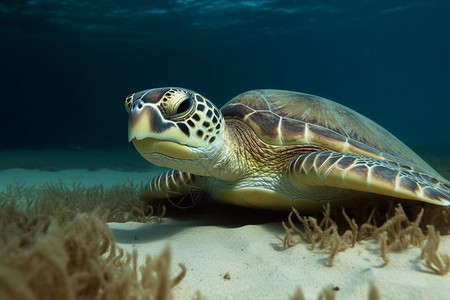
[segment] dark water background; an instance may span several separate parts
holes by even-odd
[[[131,149],[127,141],[127,117],[123,103],[125,97],[132,92],[159,86],[182,86],[199,92],[220,106],[240,92],[257,88],[274,88],[307,92],[334,100],[354,109],[379,123],[414,149],[420,149],[431,144],[437,147],[450,144],[450,0],[409,1],[377,0],[353,1],[270,1],[195,1],[191,0],[159,1],[113,1],[49,0],[45,1],[0,1],[0,92],[1,102],[0,113],[1,149],[71,149],[75,151],[92,148]]]

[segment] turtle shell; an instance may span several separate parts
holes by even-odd
[[[330,100],[316,96],[303,93],[277,90],[254,90],[240,94],[223,106],[221,110],[225,119],[237,119],[247,123],[265,143],[282,146],[287,145],[297,145],[307,144],[320,146],[332,151],[355,154],[385,160],[390,160],[434,176],[446,182],[448,182],[407,146],[378,124],[351,109]]]

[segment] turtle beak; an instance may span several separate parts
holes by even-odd
[[[133,139],[141,140],[150,137],[155,138],[159,138],[163,132],[170,131],[171,128],[176,127],[173,123],[165,121],[160,112],[158,108],[151,104],[143,102],[142,100],[138,100],[133,103],[130,108],[130,112],[128,128],[128,140],[130,141]]]
[[[144,105],[143,101],[138,101],[132,104],[129,111],[128,134],[128,139],[129,143],[133,138],[141,139],[150,132],[150,120],[149,116],[152,114],[148,111],[153,109],[149,107],[144,108],[145,103]]]
[[[147,105],[141,100],[140,100],[133,103],[130,107],[129,113],[128,132],[128,139],[129,143],[132,139],[143,139],[151,132],[150,125],[151,124],[150,117],[155,114],[155,110],[152,106]]]
[[[128,129],[128,140],[132,142],[140,154],[145,158],[150,160],[151,154],[157,152],[174,158],[185,159],[191,158],[192,151],[185,145],[181,144],[177,141],[173,141],[168,137],[177,136],[179,130],[175,123],[164,120],[159,109],[154,104],[146,103],[140,100],[134,102],[130,107]]]

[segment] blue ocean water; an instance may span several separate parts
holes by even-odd
[[[450,101],[450,2],[445,0],[409,1],[402,0],[326,1],[305,0],[301,1],[272,0],[234,1],[213,0],[127,1],[35,0],[31,1],[0,1],[0,90],[1,104],[0,111],[1,149],[27,148],[40,149],[133,148],[127,141],[127,117],[123,103],[126,96],[134,91],[163,86],[181,86],[195,90],[220,106],[240,92],[257,88],[273,88],[300,91],[323,96],[350,107],[376,121],[413,148],[429,145],[450,145],[449,123]]]

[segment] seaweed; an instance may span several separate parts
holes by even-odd
[[[400,203],[394,209],[390,204],[386,211],[383,218],[374,206],[368,214],[353,211],[353,215],[367,215],[366,220],[358,223],[354,218],[350,218],[345,209],[341,207],[340,214],[328,204],[323,207],[322,218],[301,216],[294,207],[289,215],[287,225],[283,220],[282,225],[286,231],[284,237],[277,236],[285,249],[292,247],[300,243],[310,244],[313,251],[318,244],[318,248],[327,250],[329,254],[328,265],[333,266],[336,255],[350,247],[355,247],[356,242],[378,240],[380,245],[380,255],[386,266],[389,262],[387,252],[398,251],[411,247],[422,248],[422,254],[421,259],[425,260],[425,265],[437,274],[443,275],[449,272],[450,260],[448,255],[438,255],[437,251],[439,243],[439,232],[435,232],[436,224],[447,231],[449,221],[444,218],[448,215],[448,208],[436,208],[429,206],[416,206],[408,207],[408,213]],[[301,226],[296,225],[293,219],[294,215]],[[427,223],[434,220],[438,220],[435,225]],[[428,231],[428,236],[424,234],[424,225]],[[424,215],[428,221],[423,223]]]
[[[326,287],[322,289],[318,297],[319,300],[332,300],[336,299],[336,290],[337,289],[332,286],[326,286]],[[370,286],[367,300],[379,300],[380,298],[379,294],[377,289],[373,283],[371,283]],[[301,289],[297,288],[295,291],[293,296],[289,297],[290,300],[304,300],[306,299]]]
[[[334,300],[335,298],[335,294],[336,294],[332,286],[328,286],[324,288],[319,295],[318,299],[321,300]]]
[[[169,249],[164,250],[159,257],[153,259],[147,256],[143,265],[137,266],[137,252],[128,253],[116,245],[113,235],[106,222],[110,220],[134,220],[159,222],[161,218],[145,214],[145,208],[140,206],[138,211],[132,209],[132,203],[137,203],[134,185],[121,185],[106,189],[102,186],[86,187],[74,184],[71,189],[59,183],[58,185],[45,185],[39,188],[16,185],[6,187],[0,194],[0,299],[171,299],[171,288],[182,280],[186,272],[184,266],[179,264],[181,271],[174,279],[169,278],[170,254]]]
[[[318,223],[317,219],[311,216],[307,217],[302,216],[294,207],[288,217],[289,227],[283,220],[282,224],[286,233],[284,238],[278,237],[283,243],[283,247],[286,249],[294,246],[297,244],[302,242],[311,244],[311,250],[315,249],[316,245],[318,245],[319,249],[327,249],[330,254],[328,262],[329,266],[333,266],[334,259],[338,253],[346,250],[349,246],[354,247],[356,239],[357,228],[355,222],[349,219],[347,215],[345,215],[349,220],[349,224],[352,228],[341,235],[338,231],[338,225],[330,216],[330,206],[328,205],[324,207],[322,220]],[[298,221],[303,225],[303,231],[296,225],[292,219],[293,215],[295,215]],[[294,238],[293,233],[297,234],[298,238]]]
[[[433,225],[428,225],[427,227],[428,231],[427,240],[425,245],[422,249],[422,251],[420,259],[425,261],[426,267],[440,275],[444,275],[450,272],[450,259],[449,255],[439,255],[437,251],[438,251],[440,240],[440,234],[438,230],[437,233]]]
[[[51,216],[56,211],[61,212],[60,221],[64,218],[73,218],[74,214],[86,212],[90,213],[95,211],[100,215],[105,217],[107,222],[124,222],[133,221],[145,223],[152,222],[160,223],[165,213],[165,207],[160,210],[158,215],[155,215],[155,211],[153,207],[147,205],[139,199],[139,195],[142,185],[134,184],[131,180],[124,183],[111,186],[106,188],[102,185],[85,186],[78,183],[73,183],[70,187],[61,182],[55,183],[46,183],[37,187],[33,186],[27,187],[22,184],[14,184],[6,185],[0,193],[0,206],[4,206],[13,202],[18,206],[28,213],[47,215]]]

